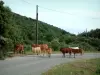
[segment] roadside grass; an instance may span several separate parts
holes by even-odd
[[[51,68],[51,69],[44,73],[41,74],[44,75],[100,75],[100,58],[95,58],[97,59],[92,59],[88,60],[90,59],[86,60],[78,60],[74,62],[67,63],[61,64]]]

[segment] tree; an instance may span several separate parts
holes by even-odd
[[[60,46],[59,39],[55,38],[57,39],[53,39],[51,42],[51,47],[55,50],[59,50],[60,48]]]
[[[2,6],[4,5],[4,2],[2,1],[0,1],[0,38],[1,36],[0,41],[0,47],[1,45],[0,51],[1,55],[0,53],[0,58],[1,58],[6,56],[8,51],[10,48],[8,48],[9,46],[10,41],[8,40],[10,40],[9,37],[10,36],[9,33],[11,31],[10,27],[11,29],[11,24],[10,26],[12,15],[11,10],[7,7]],[[6,40],[5,41],[5,39],[6,39]]]

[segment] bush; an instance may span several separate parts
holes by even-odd
[[[96,74],[99,75],[100,75],[100,68],[96,70]]]
[[[24,51],[31,51],[32,49],[31,45],[24,45]]]
[[[51,41],[51,44],[50,42],[52,49],[53,47],[54,51],[61,49],[60,48],[60,43],[58,39],[53,39],[55,40]]]
[[[1,58],[5,59],[3,58],[7,57],[9,51],[13,51],[14,47],[14,46],[11,39],[5,38],[1,36],[0,39],[0,58],[3,59]]]

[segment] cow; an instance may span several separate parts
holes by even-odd
[[[73,55],[74,53],[74,57],[75,59],[75,54],[80,53],[82,55],[83,54],[83,50],[79,48],[80,49],[75,49],[71,48],[72,50]]]
[[[52,54],[48,51],[51,51],[51,49],[47,47],[49,46],[46,44],[32,44],[32,47],[40,47],[41,51],[42,54],[43,52],[43,56],[47,53],[48,55],[48,52],[50,56]]]
[[[73,49],[69,48],[60,48],[60,50],[63,54],[64,58],[65,56],[66,55],[64,54],[69,53],[69,57],[71,57],[72,50],[71,52],[71,50]]]
[[[39,47],[32,47],[32,52],[38,55],[41,54],[41,48]]]
[[[41,47],[38,47],[40,46],[36,44],[32,44],[32,52],[38,55],[41,54]]]
[[[52,48],[48,48],[46,51],[48,55],[49,59],[51,56],[52,52]]]
[[[14,54],[15,52],[23,54],[24,52],[24,45],[20,44],[19,44],[15,45],[15,47]]]
[[[48,45],[46,44],[39,44],[41,45],[37,45],[41,48],[41,52],[43,53],[43,57],[45,55],[48,49]]]
[[[60,50],[63,54],[64,58],[65,57],[65,53],[69,53],[69,57],[71,57],[72,53],[74,54],[74,58],[75,58],[75,54],[80,53],[82,55],[83,54],[83,50],[77,47],[72,47],[74,48],[71,47],[69,48],[60,48]]]

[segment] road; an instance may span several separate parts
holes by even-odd
[[[100,53],[85,53],[83,56],[77,55],[76,58],[73,58],[73,56],[70,58],[69,59],[67,54],[66,57],[67,58],[62,58],[62,54],[52,54],[52,57],[50,58],[46,57],[48,56],[42,57],[43,56],[30,55],[21,57],[17,57],[9,58],[5,60],[0,60],[0,75],[42,75],[40,74],[46,71],[55,65],[57,65],[61,63],[64,63],[72,61],[79,59],[87,59],[94,58],[98,58],[100,57]]]

